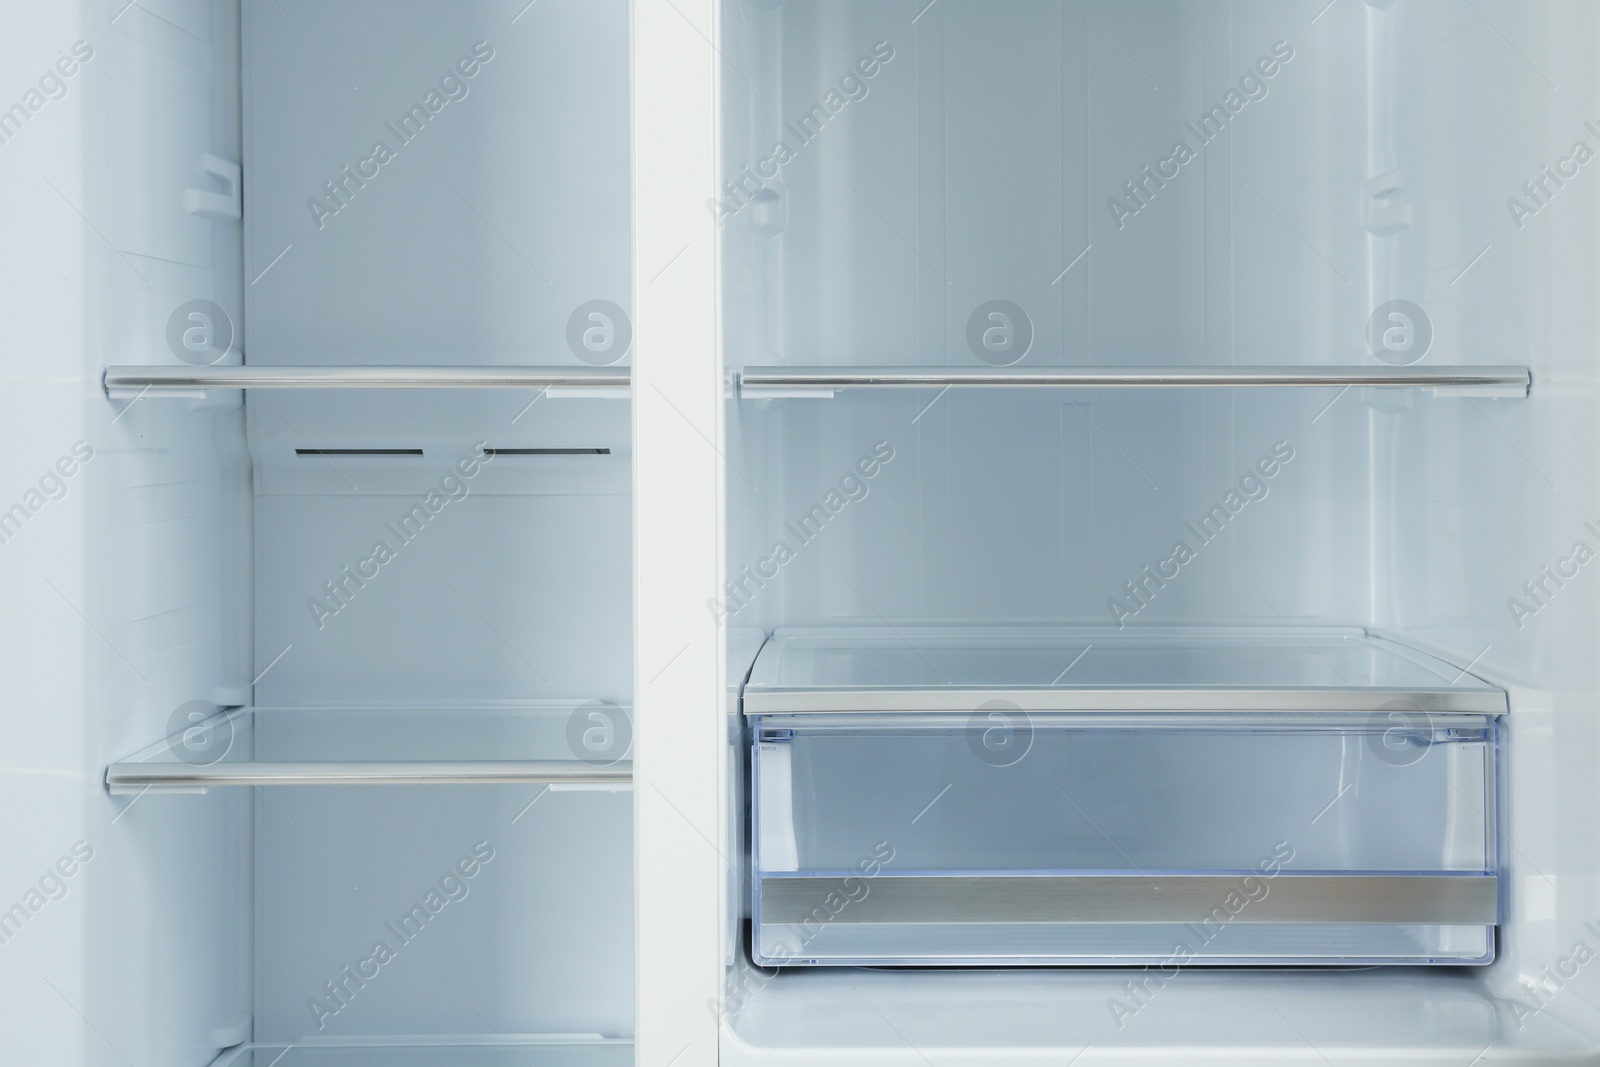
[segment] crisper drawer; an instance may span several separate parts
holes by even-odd
[[[760,965],[1363,964],[1481,964],[1493,959],[1499,903],[1495,834],[1497,719],[1484,713],[1023,711],[1012,701],[996,701],[976,712],[873,711],[752,715],[753,957]]]

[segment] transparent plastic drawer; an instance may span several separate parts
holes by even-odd
[[[1495,832],[1497,721],[1492,715],[1384,710],[1360,712],[1026,712],[1001,700],[971,713],[890,711],[752,715],[753,958],[763,966],[868,965],[1481,964],[1493,960],[1499,905]]]

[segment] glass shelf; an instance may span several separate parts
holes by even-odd
[[[173,723],[174,735],[109,767],[106,779],[112,793],[144,790],[194,791],[216,786],[540,783],[557,788],[628,789],[632,781],[630,708],[593,699],[589,701],[545,701],[509,706],[473,707],[399,707],[241,708]]]
[[[746,715],[852,712],[971,712],[989,701],[1004,700],[1025,711],[1099,712],[1136,711],[1196,712],[1407,711],[1503,714],[1507,708],[1505,692],[1444,661],[1358,629],[1179,626],[1120,630],[1086,627],[940,627],[801,629],[779,630],[760,652],[743,693]]]
[[[560,1041],[517,1035],[487,1038],[460,1037],[369,1040],[353,1039],[336,1043],[250,1044],[227,1050],[212,1062],[211,1067],[529,1067],[632,1067],[634,1056],[632,1040],[595,1038],[587,1041]]]

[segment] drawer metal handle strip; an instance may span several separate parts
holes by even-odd
[[[819,908],[835,923],[864,924],[950,923],[1180,923],[1209,921],[1230,895],[1267,890],[1235,913],[1227,913],[1230,923],[1495,924],[1499,918],[1497,878],[1489,874],[1282,874],[1269,879],[1258,875],[898,876],[882,876],[867,882],[859,878],[767,876],[760,883],[761,922],[771,924],[796,924],[813,921]],[[835,914],[824,903],[831,897],[853,901]],[[862,898],[859,886],[871,887]],[[1251,890],[1239,888],[1254,879]]]

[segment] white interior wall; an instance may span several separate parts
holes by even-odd
[[[1508,6],[1502,22],[1524,54],[1511,54],[1464,12],[1414,71],[1408,116],[1426,151],[1417,151],[1436,201],[1473,207],[1429,214],[1431,260],[1484,258],[1455,285],[1455,270],[1429,275],[1435,325],[1468,358],[1528,362],[1535,385],[1528,401],[1426,408],[1396,416],[1373,415],[1373,432],[1388,451],[1374,478],[1389,503],[1380,533],[1396,546],[1375,583],[1393,590],[1386,623],[1414,639],[1432,643],[1511,690],[1504,817],[1508,907],[1501,962],[1485,978],[1496,994],[1528,1004],[1549,1000],[1544,1012],[1580,1032],[1592,1050],[1600,1022],[1594,977],[1582,971],[1553,997],[1539,991],[1580,941],[1598,947],[1585,925],[1599,915],[1596,793],[1590,773],[1600,738],[1595,729],[1597,602],[1584,567],[1559,585],[1543,576],[1546,566],[1572,568],[1576,544],[1598,545],[1587,526],[1596,515],[1594,305],[1591,295],[1600,276],[1592,236],[1600,222],[1600,200],[1580,172],[1519,227],[1506,203],[1512,194],[1531,204],[1521,184],[1570,153],[1576,140],[1600,147],[1586,125],[1600,110],[1600,88],[1592,60],[1600,22],[1587,4]],[[1474,76],[1489,55],[1502,56],[1507,66],[1491,79]],[[1546,582],[1532,597],[1523,586],[1530,580]]]
[[[8,258],[7,466],[18,502],[33,488],[55,496],[4,548],[8,602],[38,607],[9,615],[4,655],[24,714],[8,718],[6,791],[20,819],[7,846],[16,870],[47,872],[77,842],[94,857],[3,948],[8,1050],[31,1063],[208,1064],[222,1043],[267,1039],[308,1033],[305,1000],[359,949],[341,940],[436,883],[442,868],[480,839],[498,846],[498,864],[442,935],[336,1022],[347,1032],[484,1032],[482,1009],[506,1032],[631,1033],[631,818],[626,794],[565,793],[524,811],[537,790],[286,793],[270,803],[227,789],[205,796],[107,797],[105,765],[173,729],[172,713],[191,699],[246,704],[259,666],[261,701],[484,701],[562,693],[626,703],[631,693],[627,405],[506,396],[252,400],[249,452],[241,403],[107,402],[98,379],[107,363],[172,364],[167,320],[185,299],[214,300],[239,324],[248,290],[254,362],[577,363],[565,341],[569,312],[588,299],[629,300],[625,6],[592,4],[518,13],[455,5],[248,5],[249,31],[231,2],[153,0],[7,11],[6,69],[46,71],[79,40],[93,53],[1,149],[16,246],[37,252]],[[470,94],[372,184],[369,197],[326,229],[340,245],[292,234],[259,262],[251,256],[306,210],[299,177],[369,145],[368,113],[328,95],[349,68],[379,107],[387,73],[403,79],[406,106],[459,57],[433,46],[477,31],[500,47]],[[505,457],[386,580],[340,618],[332,641],[300,640],[308,597],[373,537],[391,502],[413,502],[480,439],[500,448],[608,447],[606,457]],[[184,191],[219,192],[200,154],[241,160],[241,33],[251,42],[257,106],[246,166],[254,233],[184,212]],[[382,447],[393,436],[426,448],[426,464],[378,460],[351,478],[294,447]],[[95,458],[45,489],[39,477],[78,443]],[[486,610],[438,611],[443,573]],[[368,897],[350,896],[338,866],[363,879]],[[480,91],[503,70],[500,96]],[[474,1004],[438,984],[449,976]]]
[[[314,787],[278,790],[256,807],[259,878],[258,1040],[268,1042],[378,1034],[595,1034],[612,1038],[632,1035],[631,798],[627,793],[560,792],[542,796],[539,786],[423,786],[374,789]],[[419,930],[400,923],[462,858],[481,854],[486,845],[493,858],[446,889],[456,894]],[[395,953],[364,986],[347,985],[347,1005],[328,998],[323,983],[344,981],[342,969],[369,957],[381,940]],[[334,1013],[321,1014],[308,1005],[314,996]]]
[[[20,131],[14,112],[0,148],[0,184],[8,204],[3,272],[8,340],[4,356],[4,498],[30,514],[0,549],[0,581],[8,610],[1,648],[10,691],[4,725],[7,886],[4,908],[20,903],[28,918],[0,947],[1,1022],[8,1059],[37,1063],[207,1064],[216,1054],[216,1031],[249,1024],[249,809],[245,798],[111,797],[103,785],[106,765],[166,733],[175,711],[190,701],[228,701],[248,685],[248,503],[241,409],[107,401],[99,376],[106,363],[175,363],[165,335],[169,316],[188,299],[209,299],[238,314],[238,223],[202,219],[184,211],[185,189],[214,190],[201,165],[202,153],[239,159],[237,9],[225,0],[173,0],[130,10],[112,4],[7,4],[0,66],[30,75],[8,87],[6,104],[24,107]]]
[[[343,2],[246,3],[251,362],[263,364],[582,364],[567,342],[568,319],[589,300],[631,304],[627,5]],[[249,400],[256,497],[256,646],[262,705],[479,705],[553,698],[631,703],[631,451],[628,404],[506,391],[476,394],[415,392],[253,395]],[[257,804],[257,1040],[384,1034],[583,1033],[633,1035],[631,806],[629,794],[501,786],[370,790],[286,789]],[[333,1016],[320,1018],[307,1002],[388,935],[385,930],[481,840],[497,853],[468,890]],[[444,487],[455,495],[420,532],[399,531],[400,519],[467,458],[475,472]],[[325,591],[383,541],[395,555],[339,603]],[[475,457],[479,447],[608,449],[607,455]],[[365,185],[346,179],[342,207],[323,188],[371,156],[381,139],[395,156],[364,167]],[[433,89],[435,114],[404,144],[392,127]],[[313,456],[296,449],[420,448],[419,456]],[[336,213],[317,219],[310,197]]]
[[[764,237],[755,205],[729,219],[730,364],[978,363],[964,337],[970,312],[987,299],[1011,299],[1029,315],[1036,335],[1025,364],[1359,361],[1366,295],[1344,283],[1244,180],[1281,186],[1303,200],[1345,178],[1326,158],[1360,155],[1363,72],[1336,57],[1364,39],[1363,25],[1336,26],[1319,49],[1301,47],[1234,126],[1120,230],[1103,202],[1158,149],[1165,150],[1263,54],[1300,32],[1280,5],[1103,5],[1088,21],[1060,4],[940,5],[922,15],[890,5],[732,5],[733,44],[770,87],[755,109],[766,119],[725,149],[728,170],[760,159],[775,136],[797,149],[776,183],[786,228]],[[878,440],[897,455],[867,495],[762,593],[792,625],[850,616],[970,619],[1109,619],[1126,582],[1169,553],[1174,543],[1279,441],[1295,449],[1295,461],[1244,516],[1138,618],[1295,615],[1337,621],[1368,616],[1370,589],[1332,576],[1367,570],[1371,503],[1364,421],[1317,394],[1126,394],[1107,391],[995,397],[928,392],[750,404],[749,424],[769,439],[766,552]],[[800,145],[792,125],[881,40],[896,52],[812,142]],[[1301,216],[1319,247],[1347,246],[1353,275],[1363,253],[1361,227],[1310,203]],[[1269,568],[1275,592],[1263,598],[1235,579],[1243,558]],[[1102,30],[1139,54],[1125,56],[1097,41]],[[1317,284],[1307,257],[1338,284]],[[731,92],[760,97],[730,77]]]
[[[485,2],[458,4],[350,0],[334,5],[301,2],[247,3],[251,198],[249,245],[252,361],[262,363],[572,364],[564,333],[572,310],[592,299],[629,305],[629,245],[627,8],[622,3],[554,4],[525,11]],[[407,143],[391,128],[432,90],[438,110]],[[360,169],[377,175],[357,186],[340,168],[360,168],[383,140],[394,156]],[[338,206],[325,183],[345,180],[344,206],[325,216],[307,206],[316,197],[328,211]],[[258,279],[285,247],[291,251]],[[465,59],[470,78],[455,69]]]
[[[1137,607],[1134,623],[1202,617],[1277,618],[1277,613],[1338,624],[1365,617],[1367,589],[1338,576],[1365,569],[1368,498],[1365,491],[1364,418],[1355,402],[1312,423],[1329,397],[1303,393],[1274,402],[1267,394],[1235,398],[1094,393],[1081,399],[1056,392],[999,396],[948,394],[934,402],[936,392],[782,401],[748,418],[771,437],[771,454],[786,457],[760,474],[772,485],[761,556],[781,540],[795,548],[795,558],[758,597],[781,606],[782,624],[807,625],[843,619],[1091,621],[1113,624]],[[1220,535],[1205,543],[1190,528],[1281,444],[1294,455]],[[792,530],[881,441],[894,455],[823,531],[805,543]],[[1142,606],[1124,588],[1171,553],[1179,540],[1195,549],[1195,558]],[[1178,450],[1167,443],[1181,427],[1203,446]]]

